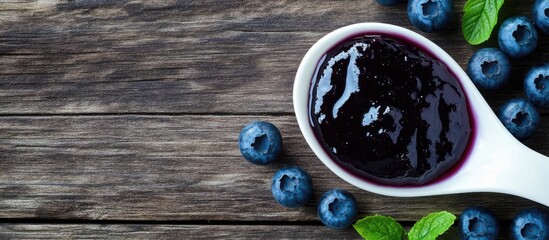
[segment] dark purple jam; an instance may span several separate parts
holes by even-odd
[[[312,85],[310,99],[310,120],[316,135],[325,149],[339,165],[355,174],[383,184],[396,185],[420,185],[436,179],[458,162],[467,147],[471,130],[466,98],[456,77],[450,72],[445,64],[418,48],[398,38],[379,35],[370,35],[349,39],[333,47],[319,63]]]

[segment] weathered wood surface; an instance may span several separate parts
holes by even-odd
[[[391,23],[414,29],[409,23],[404,6],[385,7],[375,4],[374,0],[350,1],[136,1],[101,0],[45,1],[22,3],[18,1],[0,3],[0,114],[106,113],[289,113],[293,111],[291,98],[293,79],[301,58],[310,46],[323,35],[339,27],[358,22],[376,21]],[[448,31],[434,34],[424,34],[445,49],[463,66],[476,48],[466,44],[461,34],[460,21],[456,21]],[[545,49],[524,60],[514,62],[513,82],[505,90],[486,95],[495,108],[511,96],[522,96],[520,84],[526,68],[536,62],[547,61],[549,54]],[[503,7],[501,18],[518,13],[529,13],[532,1],[509,1]],[[540,48],[549,45],[549,39],[545,37],[540,40]],[[456,9],[461,10],[465,1],[456,1]],[[488,46],[496,46],[497,42],[493,41]]]
[[[359,201],[360,215],[387,214],[408,224],[431,211],[448,210],[457,214],[470,205],[481,205],[491,208],[506,222],[522,207],[539,205],[517,197],[484,193],[418,198],[394,198],[375,195],[360,190],[340,180],[318,161],[301,136],[294,117],[291,98],[294,74],[303,55],[314,42],[328,32],[348,24],[371,21],[388,22],[413,29],[406,18],[405,6],[383,7],[371,0],[355,1],[142,1],[84,0],[64,1],[43,0],[39,1],[0,1],[0,221],[0,238],[109,238],[113,237],[148,238],[212,237],[229,238],[358,238],[353,231],[331,231],[321,226],[315,214],[315,205],[320,195],[329,188],[338,187],[352,191]],[[268,166],[252,166],[239,155],[237,144],[238,132],[246,123],[257,119],[267,120],[276,124],[283,133],[284,153],[278,162]],[[279,167],[296,164],[301,166],[313,176],[315,191],[312,201],[302,208],[288,210],[276,204],[270,193],[270,178]],[[513,61],[513,79],[503,90],[483,93],[494,109],[513,96],[523,96],[521,80],[528,68],[534,64],[549,61],[549,36],[541,37],[537,53],[525,59]],[[450,53],[464,67],[475,48],[463,41],[457,20],[448,31],[425,35]],[[549,116],[545,110],[540,131],[526,145],[549,156]],[[533,1],[508,1],[504,5],[500,19],[519,13],[528,14]],[[465,0],[455,2],[459,17]],[[492,40],[483,46],[497,46]],[[455,239],[455,230],[448,235]]]
[[[272,225],[254,224],[248,225],[244,224],[238,225],[168,224],[69,224],[64,223],[60,224],[25,224],[18,223],[14,224],[0,224],[0,239],[251,239],[361,239],[358,233],[351,229],[339,230],[332,230],[320,225]],[[458,234],[458,228],[454,226],[436,240],[454,240],[459,239]],[[508,225],[503,225],[499,235],[498,239],[509,239],[509,232],[504,228]]]
[[[90,224],[0,224],[0,239],[112,239],[226,239],[263,239],[267,238],[276,239],[360,239],[359,235],[351,229],[339,230],[331,230],[323,226],[317,225],[300,226],[290,225],[190,225],[181,224],[179,225],[157,224],[112,224],[106,225]],[[439,238],[439,240],[456,240],[456,228],[453,228]]]
[[[157,224],[111,224],[107,225],[91,224],[13,224],[0,224],[0,239],[137,239],[248,239],[263,239],[267,238],[274,239],[360,239],[359,234],[350,229],[340,230],[331,230],[323,226],[317,225],[300,226],[292,225],[189,225],[181,224],[177,225]],[[456,239],[456,233],[457,229],[453,228],[438,239],[440,240],[449,240]]]
[[[280,226],[258,225],[143,225],[139,224],[111,225],[106,225],[88,224],[84,225],[72,224],[60,224],[52,225],[36,224],[32,225],[28,224],[0,224],[0,239],[116,239],[230,239],[264,239],[266,235],[273,239],[357,239],[358,234],[348,230],[344,231],[331,231],[324,227],[320,226]]]
[[[352,191],[359,200],[361,214],[387,214],[402,220],[414,221],[419,216],[435,209],[444,209],[457,213],[473,203],[490,206],[499,211],[504,219],[509,219],[515,207],[533,205],[529,201],[502,195],[486,194],[467,194],[454,196],[405,199],[379,196],[359,190],[340,180],[316,158],[303,139],[293,116],[268,117],[248,116],[82,116],[24,117],[0,117],[0,130],[3,156],[0,162],[0,218],[92,219],[97,220],[181,220],[312,221],[316,220],[315,205],[320,195],[329,188],[338,187]],[[276,163],[268,166],[258,166],[250,164],[241,157],[237,145],[238,133],[244,124],[255,119],[263,119],[274,123],[281,129],[284,143],[284,153]],[[300,165],[314,177],[315,194],[311,202],[306,208],[296,209],[283,208],[274,201],[270,192],[270,181],[275,171],[285,165]],[[541,132],[527,143],[544,142],[539,146],[543,154],[549,154],[548,141],[541,141],[548,136],[549,122],[545,121]]]

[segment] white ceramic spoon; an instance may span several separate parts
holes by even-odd
[[[338,29],[328,34],[312,46],[303,58],[296,75],[293,92],[293,101],[295,112],[299,126],[307,142],[315,154],[330,170],[349,183],[365,190],[379,194],[400,197],[410,197],[475,192],[492,192],[510,194],[526,198],[540,203],[549,206],[549,158],[530,149],[514,138],[504,127],[467,75],[455,61],[442,49],[426,38],[412,31],[393,25],[378,23],[360,23]],[[398,35],[411,40],[425,49],[429,49],[437,58],[442,60],[456,76],[459,80],[470,104],[471,108],[469,113],[474,121],[476,131],[471,135],[470,152],[460,169],[448,177],[440,181],[422,186],[402,187],[385,186],[366,181],[345,171],[330,158],[316,139],[309,121],[308,101],[311,82],[318,63],[328,50],[338,43],[352,36],[370,33],[385,33],[391,35]]]

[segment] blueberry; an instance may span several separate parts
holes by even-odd
[[[470,59],[467,66],[467,73],[476,86],[483,89],[490,90],[497,89],[503,86],[507,82],[510,71],[510,62],[507,56],[500,50],[496,48],[482,48],[474,53]]]
[[[526,99],[519,98],[515,98],[510,100],[503,104],[503,105],[500,109],[498,116],[500,120],[503,124],[509,131],[509,132],[519,140],[523,140],[527,139],[533,135],[536,131],[539,126],[540,122],[540,116],[534,105]]]
[[[407,11],[409,20],[415,27],[422,31],[427,32],[432,32],[441,30],[445,28],[450,22],[454,14],[453,1],[451,0],[409,0],[408,5]]]
[[[382,5],[388,6],[397,4],[401,2],[403,2],[403,0],[377,0],[378,3]]]
[[[327,227],[337,229],[342,229],[346,228],[352,224],[358,212],[357,202],[352,194],[344,190],[338,189],[332,189],[323,194],[319,202],[317,209],[317,213],[320,219]]]
[[[492,240],[497,238],[499,227],[498,221],[494,213],[487,209],[483,207],[474,206],[468,208],[463,211],[459,218],[459,229],[462,240]]]
[[[526,94],[529,100],[540,107],[549,108],[549,63],[545,63],[547,64],[537,66],[530,69],[526,76],[524,85]]]
[[[539,209],[535,208],[529,208],[523,210],[516,215],[512,220],[511,225],[511,234],[513,239],[520,240],[545,240],[549,239],[549,216],[544,212]]]
[[[532,12],[533,14],[533,19],[538,28],[544,33],[548,35],[549,35],[549,0],[536,0],[533,6]]]
[[[524,16],[516,16],[508,19],[503,22],[500,27],[498,35],[498,40],[500,48],[506,53],[510,56],[514,58],[521,58],[533,52],[537,46],[538,38],[537,31],[534,26],[530,19]]]
[[[305,204],[310,198],[313,192],[312,185],[312,181],[310,175],[306,172],[295,165],[294,167],[283,168],[276,172],[272,179],[271,190],[274,197],[277,202],[284,206],[291,208],[299,207]]]
[[[239,146],[241,153],[245,159],[252,163],[262,165],[268,164],[276,159],[280,152],[282,147],[282,140],[280,132],[273,124],[262,121],[256,121],[245,126],[239,134]]]

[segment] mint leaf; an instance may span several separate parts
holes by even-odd
[[[456,216],[446,211],[443,211],[430,214],[416,222],[408,234],[409,240],[434,240],[440,235],[447,231],[454,222]]]
[[[393,219],[389,217],[378,215],[373,216],[368,216],[356,222],[353,226],[358,233],[366,240],[401,240],[406,239],[406,232],[402,226]]]
[[[498,12],[505,0],[468,0],[464,7],[464,14],[462,22],[462,31],[465,39],[472,45],[477,45],[489,39],[492,31],[497,22],[498,16]]]

